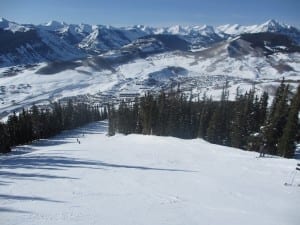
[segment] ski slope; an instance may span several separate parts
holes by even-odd
[[[202,140],[182,140],[178,138],[135,135],[107,137],[107,122],[97,122],[76,130],[64,132],[53,138],[36,142],[31,145],[17,147],[14,154],[0,157],[0,225],[35,225],[39,224],[48,225],[76,224],[131,225],[180,225],[184,224],[193,225],[205,224],[210,225],[226,224],[231,225],[299,225],[300,217],[299,211],[300,203],[300,173],[296,177],[293,186],[284,186],[284,182],[289,182],[298,161],[272,157],[256,158],[258,154],[210,144]],[[77,137],[81,143],[77,143]]]

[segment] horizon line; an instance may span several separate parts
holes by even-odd
[[[184,27],[205,26],[219,27],[221,26],[230,25],[249,26],[260,25],[273,21],[278,23],[281,25],[285,25],[294,27],[298,29],[300,28],[296,25],[292,25],[281,21],[277,19],[271,18],[260,23],[245,24],[239,23],[227,23],[215,25],[213,25],[206,23],[196,23],[198,24],[192,23],[183,22],[181,23],[175,23],[167,25],[158,25],[142,24],[118,25],[107,24],[103,23],[104,24],[98,24],[82,22],[78,23],[68,22],[61,20],[57,20],[55,19],[40,23],[21,23],[14,20],[11,20],[0,16],[0,20],[6,20],[6,21],[15,23],[21,25],[34,25],[36,26],[41,25],[45,25],[51,22],[56,22],[61,24],[62,25],[80,25],[101,26],[109,26],[117,28],[127,27],[131,27],[142,26],[156,28],[162,28],[178,26]]]

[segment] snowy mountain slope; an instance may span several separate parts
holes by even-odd
[[[49,101],[57,100],[63,97],[74,96],[91,93],[94,94],[100,91],[105,91],[111,88],[118,80],[118,74],[114,74],[110,71],[105,70],[99,72],[90,67],[78,67],[73,70],[69,69],[64,71],[49,75],[45,74],[38,74],[34,72],[38,69],[46,65],[42,64],[34,70],[27,70],[16,76],[8,77],[4,79],[0,79],[1,93],[0,97],[1,103],[1,113],[6,114],[14,110],[19,110],[23,107],[28,107],[34,103],[42,103],[49,104]]]
[[[237,36],[246,33],[262,33],[266,32],[282,34],[286,35],[296,42],[299,46],[300,42],[300,30],[295,27],[281,23],[275,20],[268,20],[268,21],[264,23],[259,25],[243,26],[237,24],[231,25],[230,24],[224,25],[217,27],[217,31],[233,36]]]
[[[111,50],[118,49],[129,43],[136,38],[138,38],[146,35],[145,33],[139,34],[135,34],[137,33],[133,30],[134,35],[130,35],[131,31],[132,30],[127,30],[125,33],[116,28],[104,26],[97,26],[95,27],[94,27],[92,32],[79,43],[80,48],[88,50],[92,52],[96,50],[98,52],[103,52]]]
[[[300,53],[300,46],[295,44],[290,38],[285,35],[274,33],[264,32],[266,33],[254,33],[242,34],[236,38],[220,42],[208,48],[203,51],[198,51],[199,55],[204,52],[210,56],[216,57],[220,54],[224,53],[224,49],[227,57],[234,58],[238,58],[243,61],[243,57],[249,55],[253,56],[260,57],[267,61],[269,56],[277,54],[287,54]],[[221,48],[223,51],[220,52]]]
[[[86,56],[82,51],[73,46],[69,44],[65,41],[54,34],[46,30],[42,29],[31,28],[24,31],[15,31],[4,29],[0,29],[0,63],[1,67],[6,66],[29,64],[33,64],[48,61],[66,60],[70,60],[80,58]]]
[[[174,26],[157,29],[153,28],[151,28],[152,32],[151,31],[152,34],[175,35],[185,40],[190,43],[191,47],[192,48],[196,49],[200,48],[204,48],[220,41],[222,41],[229,37],[230,36],[226,34],[221,31],[215,31],[214,27],[206,25],[202,26],[184,26],[176,25]]]
[[[245,33],[257,33],[268,32],[278,34],[286,35],[299,45],[300,41],[300,32],[297,28],[270,20],[263,24],[250,26],[226,25],[215,28],[211,26],[179,26],[179,25],[161,28],[156,28],[139,25],[130,27],[122,27],[118,28],[110,26],[81,24],[80,25],[72,24],[67,24],[63,22],[51,21],[45,24],[37,25],[23,25],[3,19],[0,19],[0,46],[5,46],[6,51],[0,50],[0,66],[10,66],[22,64],[28,64],[51,61],[77,59],[113,50],[118,50],[126,45],[131,44],[139,39],[149,36],[161,37],[168,36],[185,40],[189,43],[189,48],[194,50],[208,48],[217,43],[229,40]],[[11,43],[6,47],[8,36]]]
[[[0,29],[7,30],[5,31],[18,32],[26,32],[30,30],[30,27],[18,24],[14,22],[9,21],[3,18],[0,18]]]
[[[46,30],[53,33],[53,34],[57,35],[62,39],[63,39],[69,43],[69,44],[76,45],[79,43],[87,36],[93,31],[93,27],[91,25],[85,24],[78,24],[80,25],[71,24],[69,25],[63,22],[53,21],[51,21],[45,24],[39,25],[38,24],[38,28]]]
[[[184,140],[168,137],[162,137],[135,135],[106,137],[107,123],[98,122],[79,129],[65,132],[53,138],[36,142],[32,145],[20,146],[15,149],[15,154],[1,156],[0,178],[1,225],[18,224],[42,224],[46,225],[58,224],[122,224],[126,225],[139,224],[149,225],[158,224],[175,225],[187,224],[191,225],[206,224],[217,225],[221,224],[240,225],[296,225],[299,221],[298,207],[300,203],[299,174],[295,178],[293,186],[284,186],[284,182],[290,182],[298,161],[274,157],[256,158],[258,154],[227,147],[213,145],[199,139],[191,140]],[[76,143],[76,137],[80,140],[81,144]]]
[[[244,26],[237,24],[232,24],[234,25],[229,24],[223,25],[217,27],[217,30],[231,35],[239,35],[243,33],[251,33],[270,32],[277,32],[284,29],[288,29],[290,27],[289,26],[278,22],[274,20],[269,20],[264,23],[259,25],[256,25]]]

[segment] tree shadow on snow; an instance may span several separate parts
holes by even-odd
[[[1,181],[0,182],[0,186],[3,186],[11,184],[13,182]]]
[[[95,166],[99,166],[99,162],[97,161],[83,160],[76,158],[69,157],[63,156],[51,155],[50,153],[49,155],[45,154],[39,155],[36,154],[32,155],[23,155],[7,159],[2,161],[0,166],[4,169],[16,169],[21,168],[26,169],[51,170],[62,170],[70,168],[90,168]]]
[[[130,165],[110,163],[100,161],[77,159],[79,158],[66,157],[51,155],[46,155],[23,155],[12,158],[2,161],[0,175],[0,179],[3,185],[10,184],[7,182],[13,182],[16,180],[37,180],[60,179],[71,179],[73,180],[80,179],[80,177],[71,177],[48,174],[47,175],[46,171],[53,170],[63,170],[75,168],[98,169],[104,170],[109,168],[130,169],[149,171],[174,172],[196,172],[194,171],[181,169],[167,168],[162,168],[150,167],[138,165]],[[19,172],[14,169],[31,169],[30,173]],[[11,171],[3,171],[7,169]],[[38,172],[33,171],[38,169]]]
[[[136,165],[114,164],[101,161],[91,160],[86,160],[63,156],[51,155],[42,154],[44,155],[23,155],[5,160],[2,161],[1,168],[6,169],[16,169],[20,168],[31,169],[37,169],[41,170],[43,169],[47,170],[51,169],[56,170],[60,170],[74,168],[104,169],[105,167],[118,168],[130,169],[147,170],[151,170],[176,172],[196,172],[194,171],[180,169],[160,168],[142,166]],[[38,178],[39,174],[32,174],[32,178],[36,175]],[[50,176],[47,178],[52,178]],[[1,171],[0,174],[1,177]],[[28,176],[31,177],[31,175]]]
[[[28,180],[35,180],[52,179],[70,179],[74,180],[79,178],[68,177],[66,176],[61,176],[45,174],[35,173],[19,173],[3,171],[0,171],[0,177],[2,178],[11,179]],[[2,185],[8,184],[7,182]],[[1,186],[1,181],[0,184]]]
[[[31,212],[22,210],[17,210],[5,207],[0,207],[0,212],[1,212],[5,213],[3,212],[11,213],[17,213],[28,214]]]
[[[34,196],[28,196],[14,195],[0,194],[0,201],[6,200],[15,201],[31,201],[35,202],[35,201],[51,203],[64,203],[66,202],[51,199],[42,197]],[[0,214],[1,212],[14,213],[26,213],[24,214],[31,213],[32,212],[22,210],[18,210],[10,208],[4,207],[0,207]]]
[[[10,183],[7,182],[12,182],[16,180],[37,180],[60,179],[69,179],[74,180],[80,178],[66,176],[62,176],[49,174],[50,171],[54,171],[65,170],[73,168],[82,168],[97,169],[101,169],[98,162],[83,160],[76,158],[59,156],[50,154],[40,154],[42,155],[34,154],[25,154],[23,155],[19,155],[4,159],[0,160],[0,184],[5,185]],[[30,169],[29,173],[21,172],[17,169]],[[34,171],[38,169],[38,172]]]
[[[143,166],[130,165],[118,164],[114,164],[102,162],[98,165],[100,165],[104,167],[119,168],[124,169],[128,169],[145,170],[159,171],[176,172],[196,172],[196,171],[180,169],[164,168],[147,167]]]
[[[64,203],[66,202],[55,200],[54,200],[42,197],[32,196],[26,196],[16,195],[12,195],[0,194],[0,200],[9,200],[26,201],[40,201],[54,203]]]

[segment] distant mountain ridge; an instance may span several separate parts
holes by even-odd
[[[84,58],[105,53],[105,52],[128,49],[128,46],[136,46],[135,50],[144,53],[145,47],[145,40],[148,38],[147,53],[151,53],[151,49],[155,49],[154,53],[159,52],[174,50],[180,50],[191,51],[209,48],[216,44],[231,40],[238,37],[243,34],[266,33],[273,33],[287,36],[293,43],[297,47],[300,43],[300,30],[295,27],[278,22],[274,20],[270,20],[260,25],[245,26],[237,25],[226,25],[215,27],[205,25],[203,26],[182,26],[178,25],[169,27],[157,28],[140,25],[119,28],[110,26],[82,24],[68,24],[63,22],[51,21],[47,23],[38,25],[26,24],[20,24],[0,18],[0,67],[56,61],[66,61]],[[155,41],[155,46],[151,46]],[[176,45],[181,45],[177,49]],[[141,46],[138,46],[140,42]]]

